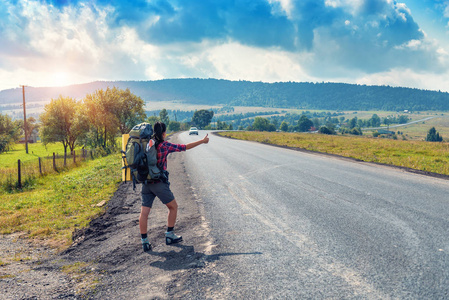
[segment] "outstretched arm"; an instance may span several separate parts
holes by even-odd
[[[209,141],[208,134],[206,134],[206,136],[202,139],[195,142],[190,143],[186,144],[186,150],[192,149],[193,148],[201,144],[207,144]]]

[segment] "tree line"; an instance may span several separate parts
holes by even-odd
[[[77,98],[83,97],[88,92],[112,86],[131,89],[137,96],[154,101],[166,101],[181,100],[189,103],[215,106],[221,104],[225,107],[240,106],[249,106],[330,110],[373,110],[396,111],[449,111],[449,92],[424,90],[411,88],[384,86],[373,86],[341,83],[285,82],[266,83],[262,82],[238,81],[211,79],[192,79],[168,79],[152,81],[130,81],[98,82],[66,87],[63,93],[68,90],[70,95]],[[64,90],[55,88],[30,88],[28,90],[28,97],[53,98],[55,93]],[[18,90],[5,90],[0,92],[0,102],[7,104],[18,98]]]
[[[101,89],[87,95],[81,100],[61,95],[56,99],[52,99],[44,108],[44,112],[39,115],[39,122],[33,118],[27,118],[27,132],[29,133],[36,129],[44,145],[51,143],[61,142],[64,148],[64,153],[72,152],[77,145],[90,148],[103,150],[107,154],[116,149],[116,136],[128,133],[134,125],[146,121],[152,124],[159,121],[165,122],[169,131],[187,130],[190,125],[195,125],[201,128],[206,127],[210,122],[215,112],[206,110],[199,110],[194,112],[190,122],[184,123],[170,120],[166,109],[161,110],[158,116],[147,117],[144,108],[145,104],[143,100],[128,89],[123,90],[116,87],[105,89]],[[12,145],[24,135],[24,123],[21,119],[13,121],[9,116],[0,114],[0,153],[10,150]]]
[[[170,79],[154,81],[132,81],[122,82],[133,89],[140,96],[157,101],[183,100],[195,104],[238,106],[250,106],[288,108],[319,109],[332,110],[373,110],[396,111],[410,110],[417,111],[432,110],[445,111],[449,110],[449,92],[424,90],[411,88],[384,86],[373,86],[341,83],[285,82],[266,83],[262,82],[220,80],[216,79],[192,79]]]

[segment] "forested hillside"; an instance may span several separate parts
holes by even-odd
[[[122,89],[128,88],[136,95],[147,101],[183,100],[194,104],[244,106],[261,106],[268,107],[314,109],[339,110],[387,110],[392,111],[411,110],[415,111],[430,110],[449,111],[449,93],[397,87],[381,86],[372,86],[337,83],[325,83],[287,82],[271,83],[209,79],[167,79],[155,81],[123,81],[97,82],[58,88],[40,88],[26,87],[27,102],[47,101],[60,95],[76,98],[83,98],[87,93],[91,93],[98,89],[103,89],[115,86]],[[0,91],[0,105],[15,104],[22,102],[21,88]]]

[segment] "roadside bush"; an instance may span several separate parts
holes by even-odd
[[[443,139],[436,130],[435,127],[431,127],[433,128],[429,129],[426,139],[426,141],[435,142],[442,142]]]
[[[363,135],[363,133],[361,129],[357,127],[353,128],[349,131],[350,134],[355,135]]]
[[[319,133],[324,134],[332,135],[337,133],[335,131],[331,129],[326,126],[323,126],[319,128]]]

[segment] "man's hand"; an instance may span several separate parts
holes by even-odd
[[[209,142],[208,134],[206,134],[206,135],[202,140],[203,143],[206,144]]]
[[[195,142],[190,143],[186,144],[186,150],[192,149],[193,148],[199,145],[203,144],[207,144],[209,141],[208,134],[206,134],[206,135],[203,139],[195,141]]]

